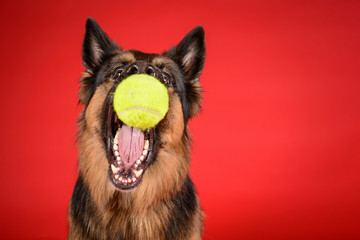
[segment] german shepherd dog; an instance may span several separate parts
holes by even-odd
[[[201,92],[199,77],[203,68],[205,55],[204,29],[199,26],[190,31],[178,45],[161,54],[149,54],[133,50],[123,50],[109,38],[92,18],[87,19],[82,52],[83,63],[86,69],[80,81],[79,102],[85,106],[78,119],[79,174],[69,206],[69,240],[93,239],[110,240],[194,240],[201,239],[203,224],[203,215],[195,189],[189,174],[190,154],[189,150],[190,140],[187,124],[189,119],[194,117],[200,110]],[[144,131],[126,125],[118,119],[113,109],[113,94],[119,82],[133,74],[148,74],[153,76],[166,86],[169,96],[169,110],[163,119],[154,127]],[[126,154],[131,157],[135,154],[131,147],[139,140],[143,143],[140,153],[140,158],[124,168],[122,160],[118,157],[120,149],[116,152],[118,141],[125,141],[131,149]],[[115,138],[118,131],[124,131],[123,137]]]

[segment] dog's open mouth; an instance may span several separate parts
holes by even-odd
[[[131,127],[123,123],[118,119],[116,114],[113,110],[112,106],[109,107],[109,119],[111,119],[108,123],[108,132],[107,141],[109,168],[109,176],[110,180],[118,189],[126,191],[127,190],[131,190],[135,188],[140,184],[142,177],[153,157],[154,135],[154,128],[150,128],[143,131],[143,130],[133,127]]]

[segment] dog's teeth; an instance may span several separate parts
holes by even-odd
[[[122,160],[121,159],[120,156],[117,156],[116,159],[118,161]]]
[[[117,173],[120,169],[120,168],[115,167],[112,163],[111,168],[113,173]]]
[[[116,135],[114,139],[114,144],[118,144],[118,136]]]
[[[128,181],[129,183],[132,182],[131,178],[128,178]]]
[[[114,144],[113,148],[114,150],[118,150],[118,145],[116,144]]]
[[[122,177],[120,175],[118,178],[118,181],[122,181]]]
[[[138,171],[135,170],[133,171],[136,176],[137,177],[138,177],[142,174],[143,170],[144,169],[141,169]]]
[[[117,151],[115,151],[115,156],[119,156],[119,152]]]
[[[146,156],[148,152],[149,151],[145,150],[143,152],[143,156]]]
[[[142,157],[141,155],[139,160],[143,161],[145,157],[145,156],[142,155]]]
[[[127,183],[127,179],[123,179],[122,181],[123,183]]]
[[[136,162],[136,164],[140,164],[141,163],[141,159],[140,161],[141,157],[140,156],[140,160],[139,158]]]
[[[133,177],[132,180],[134,183],[136,180],[136,178]]]
[[[147,150],[148,150],[149,146],[149,140],[146,140],[145,142],[144,149]]]

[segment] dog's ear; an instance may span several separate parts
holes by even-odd
[[[190,81],[196,81],[200,75],[204,65],[205,55],[205,37],[204,30],[202,26],[197,26],[185,36],[181,42],[175,47],[169,50],[167,54],[168,54],[174,57],[178,60],[182,67],[186,77]]]
[[[91,97],[93,87],[95,83],[96,76],[94,76],[96,69],[100,66],[107,56],[114,53],[117,49],[119,51],[121,50],[116,43],[111,41],[107,35],[103,31],[100,27],[95,20],[89,17],[86,23],[86,29],[83,43],[82,56],[83,64],[86,69],[80,81],[81,85],[79,96],[80,103],[87,105]]]
[[[189,105],[189,118],[194,117],[200,110],[201,92],[202,92],[199,81],[199,77],[202,71],[204,65],[205,57],[205,35],[204,30],[202,26],[197,26],[184,37],[180,43],[176,46],[170,49],[166,54],[173,58],[182,68],[184,74],[186,78],[186,82],[185,84],[186,90],[186,94]]]
[[[86,23],[86,29],[83,43],[82,56],[83,64],[86,68],[89,73],[93,73],[96,69],[103,61],[105,56],[112,53],[115,50],[120,49],[115,42],[111,41],[105,32],[104,32],[93,18],[89,17]]]

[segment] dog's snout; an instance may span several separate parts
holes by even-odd
[[[160,76],[160,70],[156,67],[145,61],[140,60],[140,61],[135,62],[130,65],[126,67],[125,72],[125,77],[135,74],[145,74],[153,76],[157,78]]]
[[[128,75],[139,74],[139,67],[138,65],[134,63],[135,64],[130,65],[127,71],[127,73]]]
[[[156,77],[156,72],[153,66],[150,65],[146,67],[145,72],[146,74]]]

